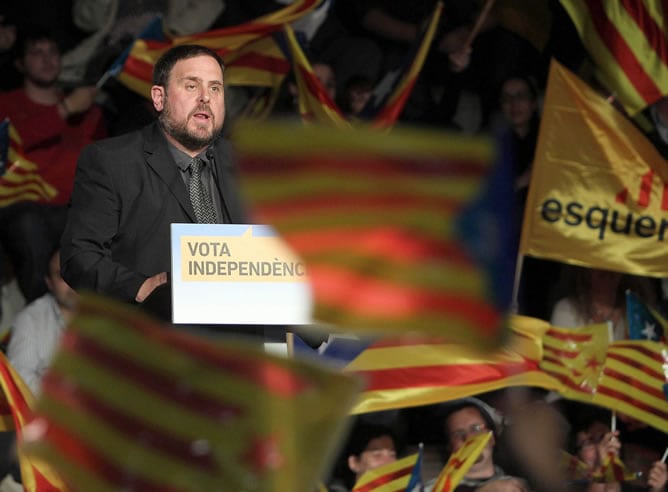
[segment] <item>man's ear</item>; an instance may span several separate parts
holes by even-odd
[[[161,112],[164,108],[165,89],[163,86],[153,85],[151,88],[151,97],[154,107],[156,111]]]
[[[14,64],[16,68],[20,73],[24,73],[24,66],[23,62],[20,58],[16,58],[18,59],[15,59]]]
[[[49,275],[45,275],[44,278],[46,284],[49,291],[52,292],[53,290],[53,283]]]
[[[359,467],[359,465],[357,457],[353,455],[352,455],[348,457],[348,466],[351,471],[355,473],[358,473]]]

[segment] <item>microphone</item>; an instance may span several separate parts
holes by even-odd
[[[219,181],[217,170],[216,162],[214,154],[213,147],[209,147],[205,153],[207,159],[211,165],[211,167],[214,179],[214,183],[217,190],[221,205],[221,211],[223,215],[222,220],[223,223],[232,223],[231,215],[228,209],[225,198],[222,192],[221,185]]]

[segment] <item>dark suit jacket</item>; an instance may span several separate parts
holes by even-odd
[[[145,279],[158,273],[171,270],[170,243],[170,224],[175,223],[192,223],[196,221],[187,190],[176,164],[169,150],[167,140],[156,122],[140,130],[117,137],[96,142],[84,148],[79,158],[67,223],[61,242],[61,272],[64,279],[75,289],[85,289],[127,301],[134,301],[137,292]],[[215,174],[226,214],[232,223],[245,223],[246,219],[237,188],[229,144],[222,139],[218,139],[213,147]]]

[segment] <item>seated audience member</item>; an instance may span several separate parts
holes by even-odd
[[[369,423],[359,419],[351,431],[345,451],[346,460],[345,467],[342,471],[340,479],[328,487],[329,492],[345,492],[352,489],[354,485],[362,476],[366,472],[397,460],[397,437],[393,429],[384,425]]]
[[[621,448],[621,444],[618,431],[611,432],[609,427],[599,420],[595,420],[588,423],[575,432],[575,451],[578,458],[587,465],[589,473],[592,474],[600,468],[604,460],[610,453],[619,456]],[[584,488],[589,492],[616,492],[621,490],[620,482],[600,483],[591,482]]]
[[[374,88],[371,80],[364,77],[357,76],[351,78],[345,86],[344,92],[341,100],[340,107],[343,113],[349,117],[359,117],[369,100],[372,96],[372,92]]]
[[[298,85],[292,72],[284,81],[276,103],[272,111],[273,116],[284,118],[290,118],[300,115],[299,98],[300,97]],[[336,89],[337,85],[336,80],[336,76],[330,64],[322,61],[312,61],[311,66],[314,74],[320,82],[325,92],[332,101],[336,101]]]
[[[455,490],[459,492],[475,491],[486,492],[503,492],[510,491],[525,492],[529,490],[526,482],[522,479],[508,475],[494,462],[494,452],[501,424],[501,419],[493,408],[477,398],[463,398],[445,406],[443,421],[447,449],[450,454],[461,448],[469,437],[492,430],[493,436]],[[427,485],[426,490],[432,490],[434,480]]]
[[[106,135],[102,110],[94,104],[95,87],[79,87],[66,94],[58,87],[57,78],[61,69],[60,49],[55,37],[46,27],[29,26],[19,30],[15,54],[16,65],[23,76],[23,84],[21,88],[0,94],[0,120],[9,119],[19,135],[26,159],[36,164],[40,177],[57,191],[53,198],[20,197],[21,201],[0,208],[0,220],[4,224],[0,231],[0,240],[12,264],[17,281],[25,298],[29,302],[43,295],[47,290],[44,280],[50,252],[57,244],[64,226],[79,152],[86,144]]]
[[[626,303],[625,294],[626,290],[631,290],[644,302],[650,305],[655,305],[657,298],[657,290],[651,279],[623,274],[617,272],[573,266],[565,271],[566,296],[559,300],[553,308],[550,323],[555,326],[576,328],[590,324],[608,322],[613,322],[613,340],[622,340],[628,338],[628,333],[626,325]]]
[[[63,279],[60,274],[60,253],[57,249],[51,256],[48,265],[48,274],[45,280],[50,291],[31,303],[18,313],[13,324],[12,335],[8,346],[7,353],[10,362],[17,371],[35,395],[39,391],[41,379],[50,363],[64,328],[73,315],[77,299],[77,295]]]

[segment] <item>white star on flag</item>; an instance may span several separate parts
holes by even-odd
[[[653,340],[657,339],[657,337],[655,328],[655,324],[646,321],[645,324],[645,328],[640,332],[649,340]]]

